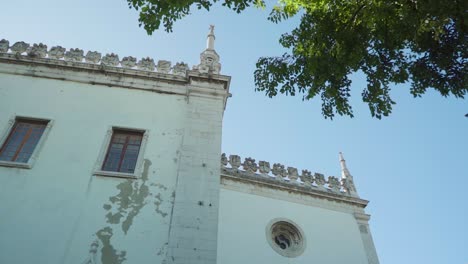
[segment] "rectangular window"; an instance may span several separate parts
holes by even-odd
[[[134,173],[138,158],[143,137],[143,132],[121,130],[119,129],[114,129],[112,135],[102,167],[102,171],[118,172],[125,173]]]
[[[28,163],[31,157],[46,129],[49,121],[44,121],[21,119],[16,119],[14,124],[9,134],[0,149],[0,161],[20,163]]]

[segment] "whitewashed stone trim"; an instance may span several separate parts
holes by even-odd
[[[94,167],[93,174],[99,176],[104,176],[124,178],[139,178],[142,176],[143,168],[144,155],[149,135],[149,130],[143,129],[133,128],[118,126],[111,126],[107,131],[96,162]],[[135,169],[133,173],[127,173],[108,171],[103,171],[102,167],[109,147],[113,132],[115,129],[120,130],[143,132],[143,136],[142,139]]]
[[[118,55],[113,53],[107,54],[103,57],[98,51],[87,51],[86,53],[82,50],[77,48],[68,50],[60,46],[55,46],[47,50],[47,45],[40,43],[31,45],[23,41],[17,42],[10,46],[10,42],[4,38],[0,42],[0,53],[7,53],[14,54],[18,56],[22,56],[34,58],[40,58],[56,60],[62,60],[81,63],[102,65],[108,67],[135,69],[148,72],[155,72],[180,76],[186,76],[186,74],[189,69],[188,65],[182,62],[174,64],[176,65],[171,68],[171,62],[166,60],[160,60],[155,63],[155,59],[148,57],[139,60],[130,56],[124,57],[120,61]],[[219,68],[217,68],[216,73],[219,74]]]
[[[4,161],[0,161],[0,166],[22,168],[27,169],[31,169],[38,158],[40,152],[45,142],[52,127],[54,122],[52,119],[27,116],[19,115],[21,116],[14,116],[8,120],[7,126],[4,130],[2,134],[0,134],[0,148],[5,143],[17,119],[26,120],[42,121],[47,122],[46,128],[44,129],[43,133],[36,146],[27,163],[20,162]]]
[[[368,264],[379,264],[378,256],[376,250],[373,240],[368,221],[370,220],[370,215],[363,213],[359,213],[355,212],[354,216],[357,222],[361,237],[367,257],[368,261]]]
[[[18,56],[14,54],[0,53],[0,73],[52,79],[63,81],[68,81],[80,83],[130,89],[135,90],[135,89],[153,92],[185,96],[188,100],[191,97],[200,97],[213,99],[218,98],[223,98],[225,108],[228,96],[230,98],[229,88],[231,76],[219,75],[216,78],[204,76],[194,71],[187,71],[185,76],[163,74],[156,72],[147,72],[134,69],[121,68],[85,63],[79,63],[62,60],[34,58],[26,56]]]
[[[321,173],[316,173],[312,174],[309,170],[302,170],[302,173],[299,173],[297,168],[288,166],[278,163],[273,163],[273,167],[270,167],[270,162],[264,161],[259,161],[258,166],[254,158],[245,158],[243,162],[240,156],[236,155],[230,155],[229,159],[224,152],[221,157],[221,166],[225,174],[253,176],[259,179],[273,179],[283,184],[294,186],[301,186],[311,190],[336,194],[344,196],[351,196],[349,191],[347,191],[348,186],[344,185],[337,177],[331,176],[327,178]]]
[[[308,191],[298,186],[294,188],[276,183],[261,180],[257,180],[240,176],[234,176],[221,173],[221,186],[223,189],[260,196],[269,198],[279,200],[321,208],[334,211],[353,214],[356,213],[365,213],[364,209],[367,205],[368,201],[351,197],[339,196],[316,191]]]

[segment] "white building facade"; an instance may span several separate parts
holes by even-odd
[[[214,35],[212,27],[200,63],[190,70],[186,64],[127,57],[120,59],[117,55],[71,49],[19,42],[12,44],[5,40],[0,41],[0,186],[0,263],[58,263],[101,264],[139,263],[204,263],[208,264],[261,263],[360,263],[377,264],[378,260],[364,209],[368,203],[358,196],[344,159],[340,156],[343,173],[341,179],[307,171],[247,158],[243,160],[238,156],[222,154],[221,147],[223,113],[229,96],[230,77],[220,74],[219,56],[214,49]]]

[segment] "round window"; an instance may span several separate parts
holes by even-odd
[[[278,253],[283,256],[288,257],[296,257],[300,255],[304,252],[305,246],[305,238],[301,229],[295,224],[292,221],[284,219],[274,219],[268,224],[266,231],[267,239],[271,247]]]

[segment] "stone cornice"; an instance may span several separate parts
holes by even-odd
[[[223,97],[225,102],[229,94],[230,76],[205,74],[194,71],[187,70],[185,76],[126,68],[80,62],[33,57],[18,54],[0,53],[0,73],[4,73],[60,80],[71,81],[96,85],[114,86],[124,88],[145,90],[155,92],[170,94],[207,96],[208,97]],[[192,85],[193,79],[197,80],[197,85]]]
[[[254,158],[245,158],[243,162],[240,156],[236,155],[229,155],[229,159],[224,152],[221,156],[221,167],[224,173],[229,175],[253,180],[266,182],[294,190],[300,190],[303,192],[309,192],[335,199],[345,201],[351,201],[365,206],[368,202],[360,199],[355,190],[354,182],[348,177],[339,179],[333,176],[326,177],[320,173],[313,173],[308,170],[302,170],[302,174],[297,168],[293,167],[285,166],[279,163],[274,163],[271,168],[270,162],[261,160],[257,163]]]
[[[247,173],[233,169],[227,168],[221,168],[221,180],[222,184],[229,187],[230,183],[228,182],[236,182],[249,185],[271,189],[277,191],[281,191],[290,194],[294,194],[331,201],[359,208],[365,208],[369,201],[358,198],[335,193],[330,190],[320,190],[316,188],[306,186],[299,184],[292,184],[288,182],[282,182],[268,176],[261,176]],[[276,198],[280,198],[279,194]]]
[[[133,89],[147,90],[154,92],[194,96],[223,98],[225,105],[229,95],[230,77],[219,74],[220,66],[219,62],[214,63],[211,57],[205,59],[191,70],[186,63],[179,62],[172,66],[170,61],[162,60],[156,61],[149,57],[139,59],[129,56],[121,58],[116,54],[112,53],[102,56],[98,51],[84,51],[80,49],[66,49],[60,46],[55,46],[48,49],[47,45],[40,43],[31,45],[22,41],[17,42],[11,45],[8,40],[2,39],[0,43],[0,72],[4,73],[70,81]]]

